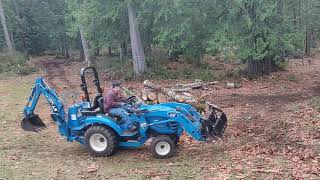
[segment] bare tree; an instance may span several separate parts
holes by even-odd
[[[93,62],[89,51],[89,47],[87,42],[83,31],[83,27],[81,25],[80,28],[80,35],[83,49],[85,61],[86,62],[88,66],[92,66],[93,64]]]
[[[130,34],[132,50],[133,64],[133,69],[135,73],[135,74],[139,75],[145,71],[146,69],[146,64],[144,50],[141,40],[140,34],[136,20],[136,14],[134,8],[133,8],[131,3],[129,3],[127,4],[129,20]]]
[[[9,35],[7,26],[5,18],[5,16],[2,4],[2,0],[0,0],[0,14],[1,22],[3,29],[6,42],[7,47],[10,51],[13,50],[13,46]]]

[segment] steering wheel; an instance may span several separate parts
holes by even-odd
[[[134,104],[136,99],[136,96],[130,96],[129,98],[128,96],[127,103],[130,104]]]

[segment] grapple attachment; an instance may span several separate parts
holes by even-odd
[[[208,119],[203,119],[202,124],[202,134],[205,139],[214,138],[222,138],[224,134],[225,130],[227,126],[227,118],[225,114],[222,110],[217,107],[213,105],[209,104],[209,111],[211,111],[210,115],[209,115]]]
[[[21,123],[21,126],[23,130],[28,131],[38,132],[42,130],[47,128],[46,126],[41,119],[37,114],[32,115],[27,117],[24,117]]]

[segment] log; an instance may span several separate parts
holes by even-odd
[[[188,92],[192,91],[192,88],[172,88],[171,90],[175,92]]]
[[[154,92],[147,91],[147,95],[148,99],[152,101],[156,101],[157,99],[157,94]]]
[[[198,89],[204,87],[204,86],[215,85],[219,84],[219,82],[218,81],[215,81],[211,82],[206,82],[208,83],[202,82],[197,82],[186,84],[179,84],[172,86],[175,88],[179,90],[179,89],[183,90],[190,89]]]
[[[147,93],[145,89],[144,88],[141,92],[141,96],[143,101],[147,101],[148,99]]]
[[[165,94],[161,93],[159,93],[158,96],[157,100],[158,98],[158,103],[163,103],[168,101],[168,100]]]
[[[194,97],[189,93],[183,92],[185,93],[182,94],[189,97]]]
[[[157,91],[161,91],[161,89],[163,89],[161,86],[157,85],[154,83],[148,80],[145,80],[143,83],[144,86],[155,90]]]
[[[184,102],[184,97],[180,95],[178,95],[173,91],[171,89],[160,87],[162,86],[157,85],[154,83],[150,81],[146,80],[143,82],[144,86],[145,86],[150,88],[156,90],[165,94],[171,98],[179,102]]]

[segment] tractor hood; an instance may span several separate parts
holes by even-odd
[[[158,104],[154,105],[143,105],[139,107],[139,110],[144,111],[148,113],[155,112],[160,112],[175,113],[180,113],[174,108],[173,108],[161,105],[162,104]]]

